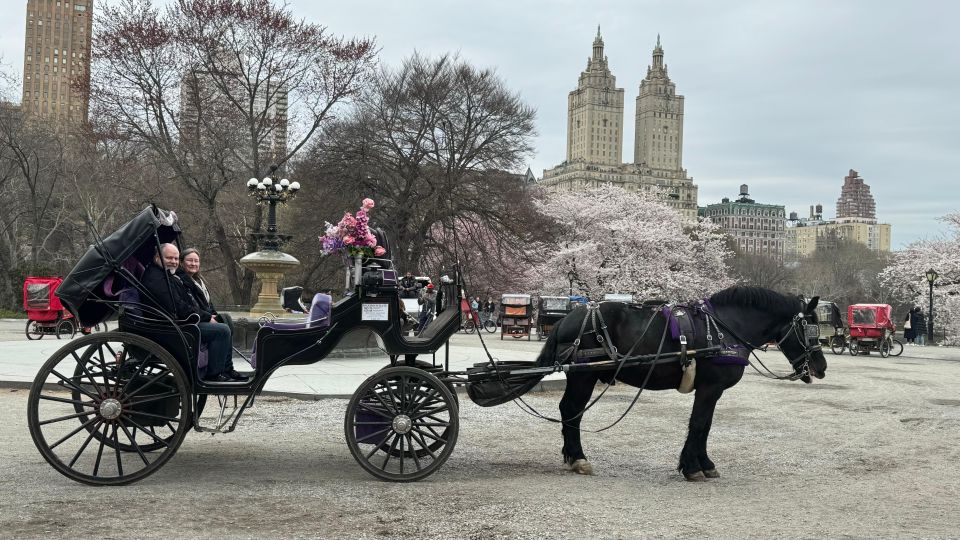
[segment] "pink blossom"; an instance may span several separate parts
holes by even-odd
[[[369,198],[365,198],[362,202],[362,206],[364,210],[369,210],[374,208],[375,204],[374,200],[373,200]]]
[[[356,239],[352,236],[348,235],[343,238],[344,245],[354,245]]]
[[[376,247],[374,251],[375,255],[379,257],[385,255],[386,251],[383,247],[378,245]]]
[[[377,242],[376,238],[373,234],[368,232],[365,237],[365,245],[371,247],[377,246],[376,242]]]

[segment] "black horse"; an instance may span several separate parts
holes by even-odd
[[[686,345],[693,350],[718,345],[732,347],[745,359],[749,351],[774,340],[793,366],[794,373],[790,378],[811,382],[810,376],[824,378],[826,361],[815,338],[807,338],[807,328],[817,324],[815,312],[817,297],[808,303],[799,297],[783,295],[766,289],[749,287],[733,287],[714,294],[708,300],[686,307],[687,315],[692,322],[693,339]],[[670,335],[668,322],[661,305],[608,302],[599,304],[596,315],[588,308],[578,308],[559,323],[549,337],[538,359],[538,365],[545,366],[569,362],[609,361],[613,345],[614,356],[679,351],[681,347]],[[680,456],[678,469],[688,481],[698,481],[720,476],[707,453],[707,441],[716,405],[723,392],[740,381],[746,362],[727,362],[720,359],[701,358],[697,361],[693,386],[695,396],[686,440]],[[562,451],[565,463],[578,473],[591,475],[592,469],[581,447],[580,424],[584,410],[598,381],[610,382],[615,376],[613,369],[601,371],[568,371],[565,392],[560,404],[564,445]],[[624,368],[614,378],[618,381],[649,390],[675,390],[680,387],[684,372],[677,356]],[[570,358],[578,336],[581,341],[576,348],[585,358]]]

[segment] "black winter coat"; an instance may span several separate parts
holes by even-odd
[[[182,268],[179,268],[176,274],[184,284],[199,308],[203,311],[209,313],[214,316],[218,314],[212,302],[207,300],[203,292],[193,279],[190,278]],[[205,320],[201,322],[209,321],[209,317]]]
[[[154,264],[150,264],[144,271],[141,281],[151,296],[155,299],[156,303],[145,301],[149,304],[152,303],[158,308],[166,312],[175,319],[185,319],[196,313],[200,318],[200,322],[208,322],[213,314],[201,308],[190,293],[187,287],[177,275],[169,275],[169,289],[165,270]]]

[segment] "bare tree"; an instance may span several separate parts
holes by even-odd
[[[430,59],[416,53],[397,68],[382,68],[372,85],[363,94],[354,113],[327,130],[300,176],[314,179],[313,184],[328,185],[340,193],[374,197],[378,205],[372,219],[390,233],[395,263],[402,269],[416,271],[428,264],[449,264],[454,258],[453,232],[457,230],[463,247],[481,264],[526,257],[525,246],[541,232],[531,202],[531,191],[520,173],[531,153],[535,113],[492,71],[477,68],[451,55]]]
[[[336,38],[321,26],[294,19],[288,8],[263,0],[179,0],[161,12],[147,0],[126,0],[115,7],[104,7],[92,45],[90,95],[93,112],[109,136],[141,145],[146,161],[155,161],[157,171],[166,171],[159,202],[174,202],[191,227],[193,242],[215,248],[206,259],[223,270],[233,301],[248,304],[254,278],[234,262],[257,247],[252,233],[260,233],[262,213],[245,194],[245,180],[266,175],[271,164],[283,167],[309,142],[337,108],[357,94],[374,65],[375,49],[372,40]]]

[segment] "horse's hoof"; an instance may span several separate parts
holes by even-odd
[[[592,465],[585,459],[578,459],[570,464],[570,470],[578,474],[585,475],[593,475],[593,470]]]
[[[720,478],[720,475],[718,471],[714,468],[712,469],[702,471],[705,477],[711,479]]]
[[[694,473],[683,473],[685,479],[689,482],[706,482],[707,478],[703,471],[698,471]]]

